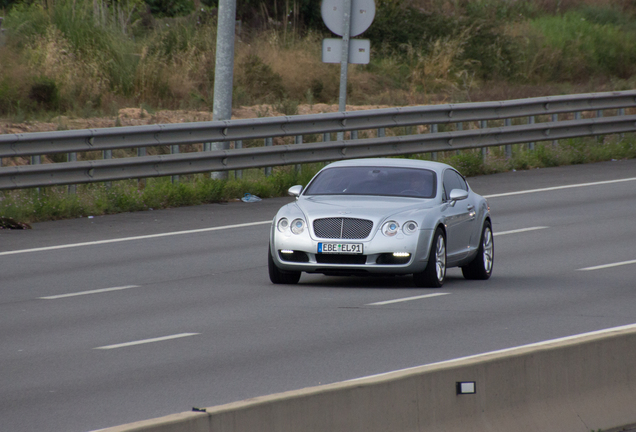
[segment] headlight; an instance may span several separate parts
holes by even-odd
[[[289,222],[287,218],[281,218],[278,222],[277,227],[280,232],[285,232],[289,227]]]
[[[393,221],[388,221],[383,225],[382,230],[383,234],[387,236],[391,237],[397,234],[399,228],[399,224],[397,222]]]
[[[403,226],[403,230],[405,234],[410,235],[416,232],[418,228],[418,224],[414,221],[407,221]]]
[[[305,221],[299,218],[292,221],[291,228],[292,233],[296,234],[296,235],[300,234],[304,231],[305,227]]]

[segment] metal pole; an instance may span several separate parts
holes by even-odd
[[[179,154],[180,152],[180,150],[179,145],[172,145],[170,146],[171,154]],[[171,178],[172,183],[178,183],[179,181],[179,175],[173,175]]]
[[[302,144],[303,142],[303,135],[297,135],[295,138],[295,144]],[[301,164],[297,164],[295,167],[295,171],[298,173],[300,173],[302,169],[302,168]]]
[[[351,23],[352,0],[344,0],[343,7],[343,30],[342,41],[341,64],[340,80],[339,99],[339,112],[346,112],[346,106],[347,80],[348,66]],[[338,140],[344,140],[344,132],[338,132],[337,137]]]
[[[231,120],[234,52],[234,43],[236,16],[236,0],[219,0],[217,32],[216,59],[214,85],[213,116],[214,120]],[[216,142],[209,145],[209,150],[224,150],[229,149],[229,142]],[[210,178],[217,179],[227,179],[229,173],[225,172],[212,172]]]
[[[535,124],[535,116],[529,116],[528,119],[528,124]],[[528,150],[535,150],[535,144],[534,142],[530,142],[529,144],[528,142]]]
[[[272,172],[272,167],[265,167],[264,169],[264,173],[267,177],[271,176]],[[273,138],[269,137],[270,138],[265,138],[265,146],[270,147],[268,146],[273,146]]]
[[[485,161],[487,157],[488,151],[487,147],[482,147],[481,149],[482,159]],[[480,127],[481,129],[485,129],[489,126],[488,125],[486,120],[482,120],[481,122],[480,120]]]
[[[67,158],[68,162],[76,162],[77,160],[77,153],[73,152],[72,153],[68,153],[68,154]],[[72,184],[68,186],[68,193],[71,194],[75,194],[76,192],[76,185],[74,184]]]
[[[243,174],[243,170],[235,170],[235,179],[242,179]],[[236,149],[241,149],[243,144],[242,140],[237,140],[236,142],[235,140],[234,147]]]
[[[431,124],[430,129],[430,133],[437,133],[438,131],[438,125],[436,124]],[[438,153],[436,152],[432,152],[431,154],[431,158],[433,161],[437,161],[438,159]]]
[[[102,154],[104,160],[108,159],[112,159],[112,150],[103,150]],[[106,187],[109,188],[112,186],[112,182],[105,182]]]
[[[505,145],[504,149],[506,158],[508,159],[512,158],[512,146],[510,145]],[[505,120],[504,118],[504,127],[511,126],[511,120],[510,118],[506,118]]]
[[[141,147],[137,148],[137,155],[138,157],[142,157],[147,155],[147,152],[145,147]],[[139,178],[138,181],[138,187],[141,188],[145,188],[146,184],[146,179],[144,178]]]

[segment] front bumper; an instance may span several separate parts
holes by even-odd
[[[377,231],[373,238],[365,241],[351,240],[315,239],[308,236],[285,235],[273,229],[270,241],[271,254],[277,267],[282,270],[332,274],[405,274],[418,273],[424,270],[427,264],[433,230],[421,230],[412,235],[399,234],[393,237],[387,237]],[[361,243],[363,247],[363,254],[330,254],[318,253],[318,243]],[[409,253],[408,257],[401,256]]]

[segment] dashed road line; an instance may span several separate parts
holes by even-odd
[[[52,300],[71,297],[87,295],[116,291],[124,290],[134,288],[138,288],[138,285],[129,285],[127,286],[115,287],[99,289],[87,291],[72,293],[58,295],[39,297],[39,299],[48,300]]]
[[[531,227],[525,228],[506,231],[500,232],[494,232],[493,235],[496,236],[500,236],[504,235],[520,233],[532,231],[546,229],[550,227],[544,226],[538,226],[536,227]]]
[[[629,261],[619,262],[590,267],[578,269],[578,271],[589,271],[598,270],[616,267],[627,265],[636,264],[636,260],[631,260]]]
[[[418,296],[403,298],[385,301],[366,304],[365,306],[377,306],[390,304],[409,301],[417,300],[426,298],[430,298],[440,296],[448,295],[451,293],[433,293],[435,294],[430,294]]]
[[[170,340],[198,335],[201,333],[182,333],[168,336],[154,338],[135,341],[117,344],[110,345],[94,348],[100,350],[107,350],[139,345]]]

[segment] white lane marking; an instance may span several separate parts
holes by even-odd
[[[114,239],[105,240],[63,245],[44,247],[29,249],[1,252],[0,251],[0,256],[7,255],[12,255],[25,253],[47,251],[79,247],[105,244],[123,242],[137,240],[141,240],[171,236],[191,234],[223,230],[237,228],[247,227],[266,224],[271,224],[271,220],[263,221],[208,228],[174,232],[156,234]]]
[[[87,291],[57,295],[41,297],[38,299],[51,300],[65,298],[70,297],[88,295],[107,292],[123,290],[133,288],[138,288],[138,285],[130,285],[128,286],[114,287]]]
[[[602,265],[584,268],[578,269],[578,271],[590,271],[604,269],[621,266],[625,265],[636,264],[636,260],[630,260],[632,261],[628,261],[613,263]]]
[[[625,182],[636,181],[636,177],[632,178],[613,180],[585,183],[568,185],[536,189],[504,193],[487,195],[484,195],[485,198],[492,198],[510,196],[526,194],[542,192],[558,190],[574,188],[585,187]]]
[[[154,338],[123,343],[110,345],[94,348],[95,349],[106,350],[132,346],[163,341],[181,338],[193,336],[200,334],[201,333],[183,333],[167,336]]]
[[[390,304],[415,300],[434,297],[447,295],[451,293],[433,293],[435,294],[430,294],[424,295],[398,299],[379,302],[378,302],[367,304],[364,306],[381,305],[385,305]]]
[[[538,348],[548,345],[575,340],[591,336],[595,336],[629,330],[636,329],[636,324],[628,324],[630,325],[621,326],[600,330],[559,338],[513,347],[453,359],[421,365],[372,375],[362,377],[344,381],[342,382],[354,382],[362,380],[384,376],[398,372],[404,372],[417,369],[423,366],[432,366],[451,365],[458,362],[482,358],[486,358],[493,355],[502,354],[515,351],[519,349]]]
[[[500,232],[494,232],[493,236],[498,236],[512,234],[520,233],[538,230],[550,228],[546,226],[538,226],[536,227],[531,227],[519,229]]]

